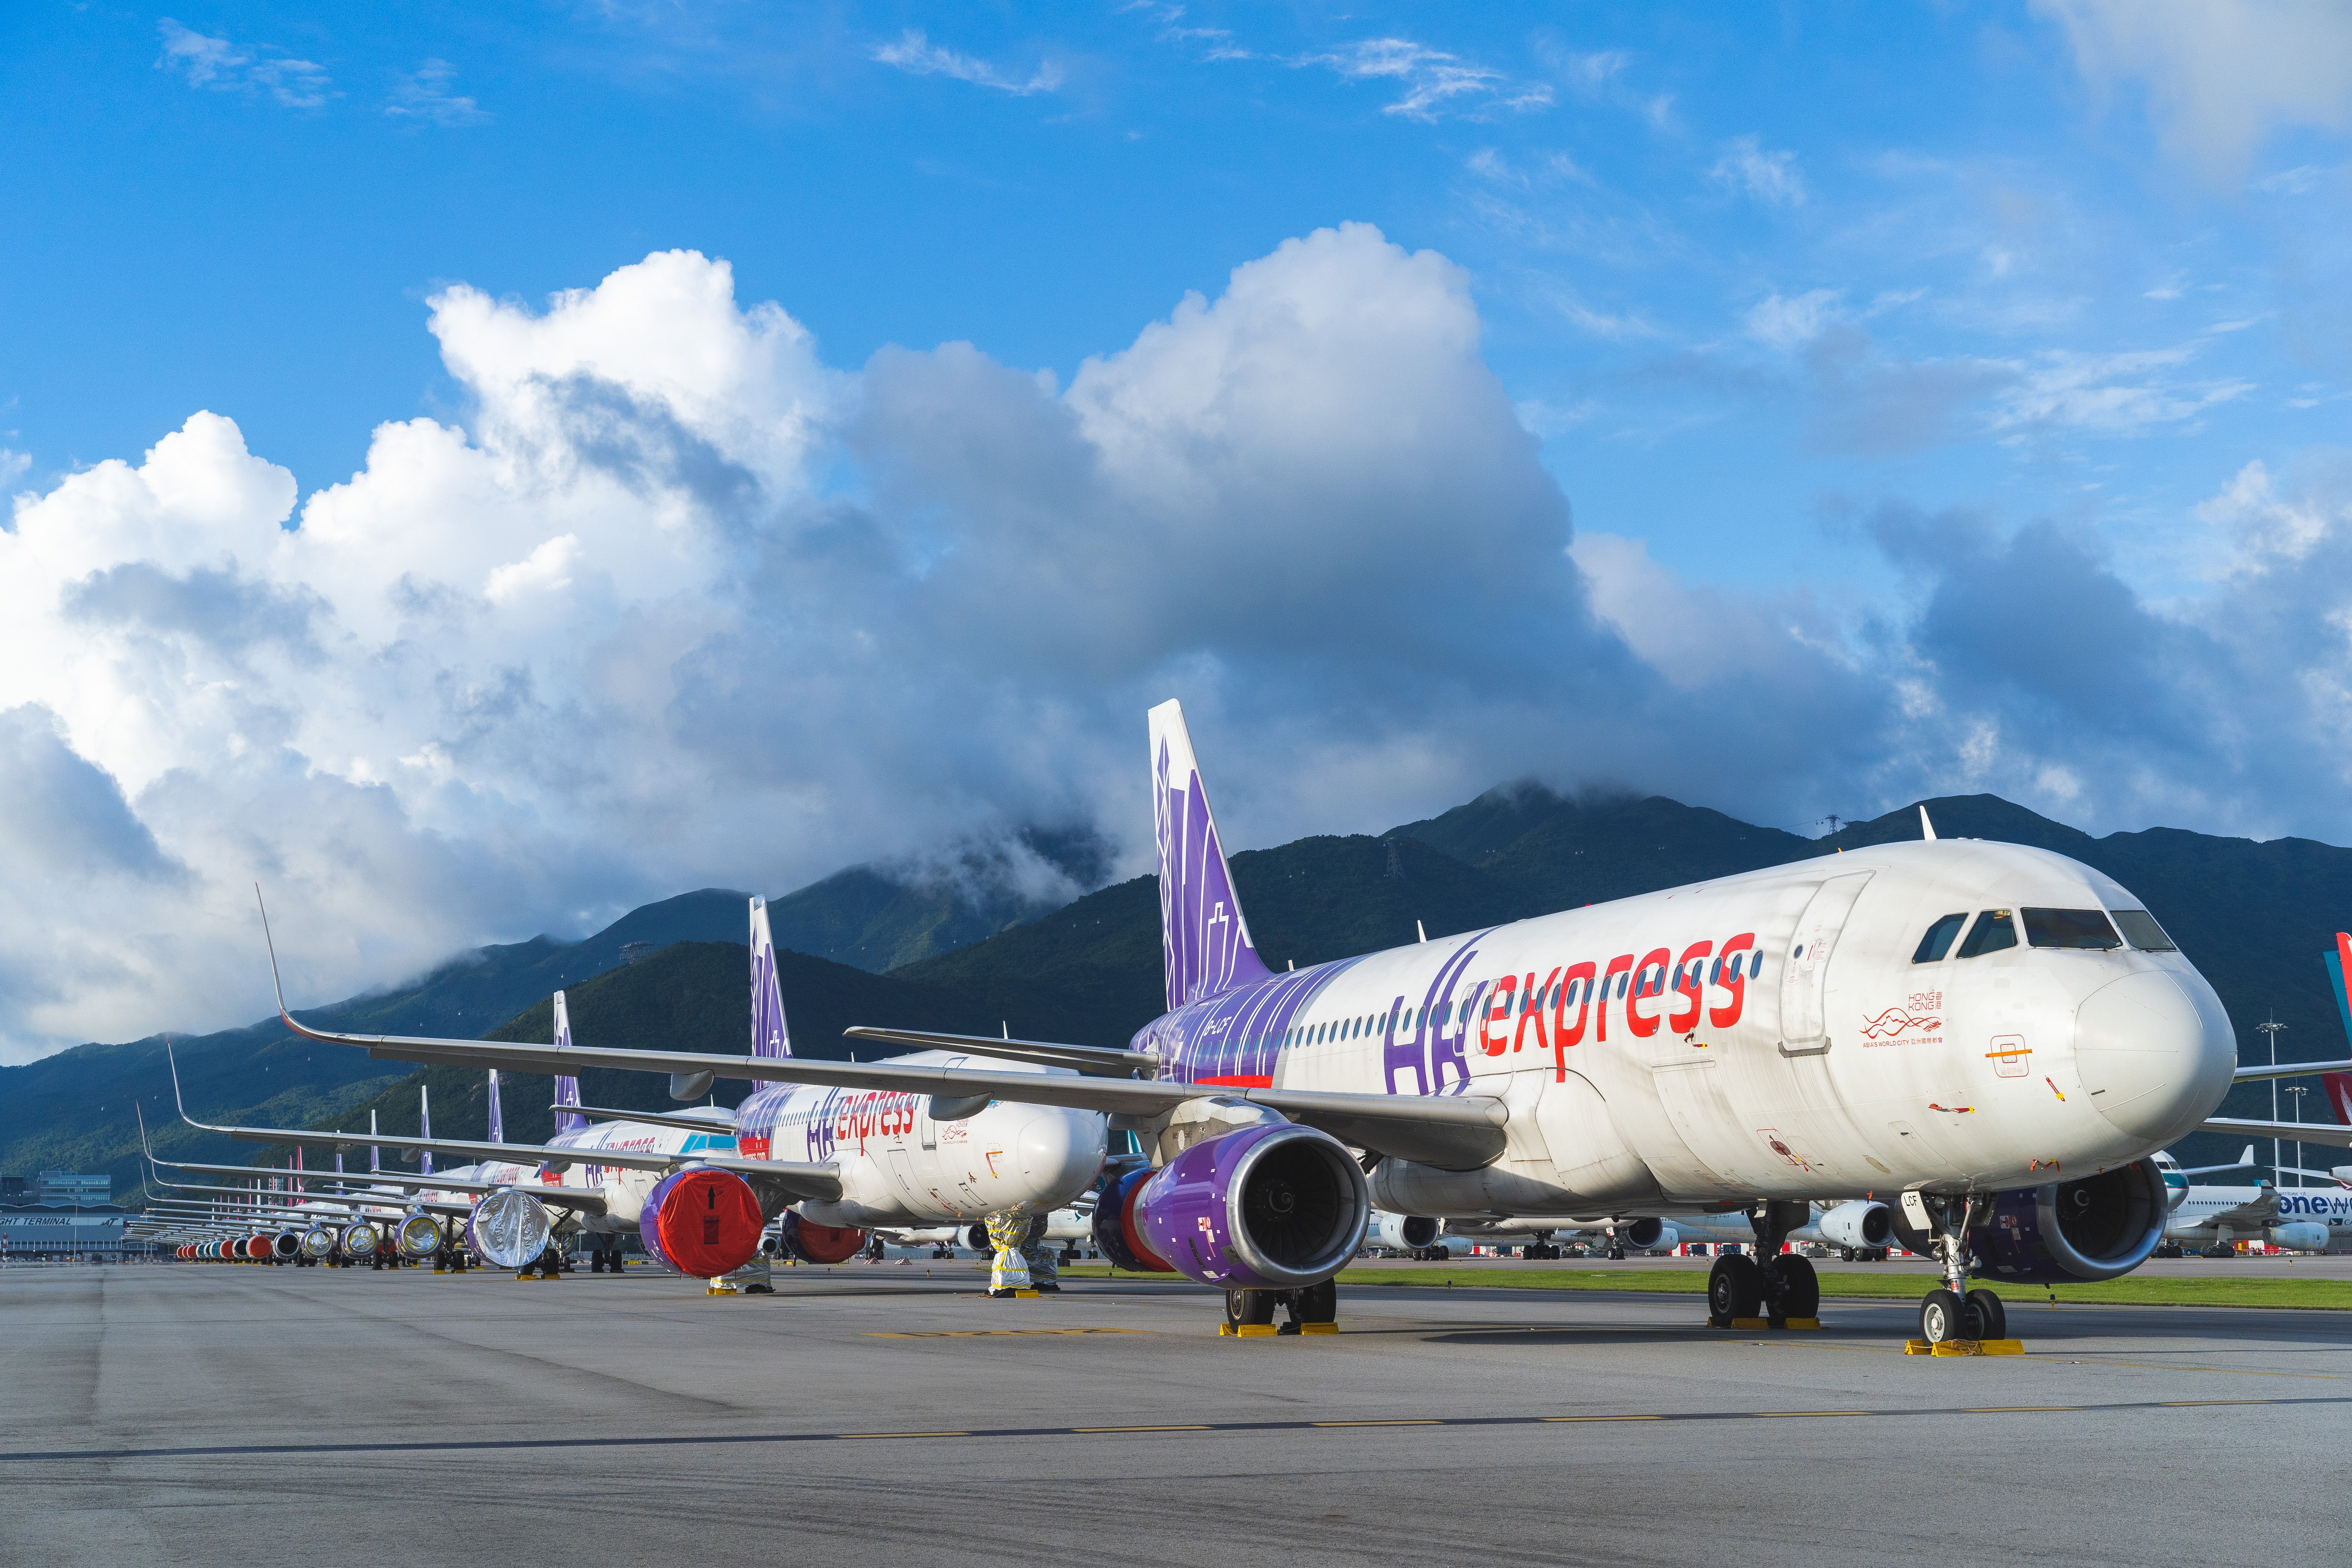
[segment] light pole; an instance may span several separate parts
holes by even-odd
[[[2294,1121],[2299,1125],[2302,1099],[2308,1091],[2308,1086],[2295,1085],[2287,1087],[2285,1092],[2294,1097]],[[2299,1138],[2295,1142],[2297,1155],[2295,1164],[2297,1178],[2295,1185],[2303,1187],[2301,1143]]]
[[[2276,1034],[2289,1026],[2276,1022],[2273,1015],[2267,1022],[2255,1026],[2268,1037],[2270,1047],[2270,1065],[2274,1068],[2277,1064],[2276,1045]],[[2280,1082],[2274,1075],[2271,1079],[2271,1120],[2274,1124],[2279,1119],[2278,1094]],[[2279,1184],[2280,1170],[2281,1140],[2274,1136],[2273,1166],[2274,1187]]]

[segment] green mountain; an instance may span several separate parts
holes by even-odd
[[[1319,837],[1233,857],[1234,881],[1268,963],[1315,963],[1414,940],[1417,923],[1433,936],[1918,834],[1912,806],[1815,841],[1654,796],[1563,795],[1518,784],[1379,837]],[[1103,889],[1040,917],[1002,925],[1004,906],[863,867],[771,903],[779,946],[823,947],[831,958],[785,955],[787,1007],[802,1055],[845,1055],[838,1031],[856,1021],[1120,1045],[1161,1008],[1157,884],[1149,877]],[[2300,838],[2261,843],[2162,828],[2096,838],[1988,795],[1927,802],[1940,834],[2046,846],[2102,869],[2137,893],[2212,983],[2232,1015],[2247,1060],[2263,1054],[2254,1025],[2276,1010],[2284,1059],[2320,1059],[2347,1054],[2319,957],[2352,912],[2352,851]],[[736,1049],[746,1028],[743,894],[708,889],[646,906],[579,944],[541,940],[469,953],[410,984],[303,1014],[307,1021],[348,1031],[546,1039],[547,993],[567,987],[577,1037],[693,1049]],[[414,1075],[352,1051],[301,1042],[274,1021],[180,1043],[191,1109],[210,1119],[289,1125],[358,1125],[373,1103],[388,1131],[414,1125],[416,1082],[443,1100],[437,1131],[480,1132],[479,1076],[446,1069]],[[84,1047],[0,1074],[0,1170],[109,1169],[121,1190],[138,1175],[131,1100],[169,1104],[160,1040]],[[657,1109],[666,1086],[640,1075],[594,1076],[588,1099],[623,1109]],[[510,1136],[536,1136],[549,1126],[544,1081],[518,1080],[506,1101]],[[2231,1096],[2231,1114],[2267,1114],[2269,1089],[2248,1085]],[[2179,1151],[2194,1163],[2224,1159],[2237,1151],[2200,1135]],[[664,950],[622,967],[622,949],[635,942]]]

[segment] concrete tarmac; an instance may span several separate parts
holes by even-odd
[[[1473,1288],[1369,1288],[1344,1294],[1337,1337],[1221,1340],[1215,1296],[1181,1284],[1072,1281],[1059,1298],[991,1301],[968,1264],[777,1270],[777,1296],[717,1299],[656,1272],[558,1279],[197,1265],[0,1269],[0,1563],[472,1564],[1170,1563],[1876,1564],[1918,1560],[2073,1564],[2341,1564],[2352,1512],[2339,1462],[2352,1422],[2352,1313],[2081,1307],[2012,1311],[2026,1356],[1967,1360],[1903,1356],[1911,1304],[1832,1301],[1820,1333],[1713,1332],[1692,1298]]]

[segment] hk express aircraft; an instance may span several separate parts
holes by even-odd
[[[1811,1314],[1818,1295],[1809,1262],[1777,1252],[1814,1203],[1871,1191],[1901,1194],[1898,1233],[1940,1258],[1947,1281],[1922,1302],[1922,1333],[1937,1341],[1998,1327],[1998,1297],[1967,1289],[1971,1269],[2015,1280],[2105,1279],[2137,1267],[2160,1237],[2167,1201],[2151,1152],[2203,1121],[2231,1085],[2235,1037],[2212,990],[2127,890],[2092,868],[2049,851],[1969,840],[1887,845],[1627,899],[1297,971],[1270,971],[1250,937],[1178,704],[1150,714],[1167,1006],[1124,1050],[860,1028],[851,1035],[931,1049],[937,1057],[866,1064],[590,1048],[567,1053],[580,1066],[722,1076],[910,1097],[908,1114],[942,1125],[1011,1103],[1097,1111],[1138,1133],[1153,1164],[1108,1184],[1097,1208],[1097,1240],[1113,1258],[1224,1288],[1234,1327],[1261,1330],[1284,1297],[1299,1326],[1328,1329],[1336,1307],[1331,1279],[1356,1251],[1372,1206],[1421,1215],[1662,1214],[1681,1206],[1747,1208],[1762,1254],[1718,1258],[1708,1293],[1715,1319]],[[316,1034],[387,1058],[555,1070],[549,1047]],[[952,1059],[956,1051],[1042,1064],[1030,1073]]]
[[[521,1067],[556,1076],[559,1131],[545,1146],[370,1135],[386,1147],[458,1154],[480,1162],[450,1178],[415,1179],[462,1191],[488,1189],[467,1224],[478,1250],[509,1267],[537,1254],[548,1235],[638,1233],[652,1256],[685,1274],[713,1278],[750,1261],[767,1222],[777,1218],[785,1248],[808,1262],[842,1262],[865,1247],[868,1229],[949,1226],[998,1214],[1056,1211],[1092,1184],[1106,1157],[1106,1127],[1098,1115],[1007,1096],[950,1108],[898,1089],[797,1082],[804,1069],[792,1053],[764,900],[750,900],[752,1055],[742,1058],[623,1051],[629,1067],[670,1074],[673,1098],[693,1100],[713,1082],[707,1060],[752,1068],[728,1075],[769,1081],[732,1111],[690,1107],[672,1115],[597,1110],[579,1105],[576,1072],[616,1055],[572,1045],[562,993],[554,1000],[555,1043],[546,1047],[483,1046],[482,1042],[341,1035],[310,1029],[280,1011],[296,1033],[400,1059]],[[1038,1077],[1074,1053],[1055,1047],[981,1041],[998,1077]],[[354,1134],[220,1127],[234,1138],[351,1144]],[[965,1049],[899,1058],[910,1071],[950,1071],[981,1053]]]

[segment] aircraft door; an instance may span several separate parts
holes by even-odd
[[[1825,990],[1828,969],[1839,936],[1854,904],[1873,873],[1864,872],[1829,879],[1819,887],[1801,916],[1780,968],[1780,1024],[1784,1045],[1790,1049],[1822,1046],[1826,1043]]]

